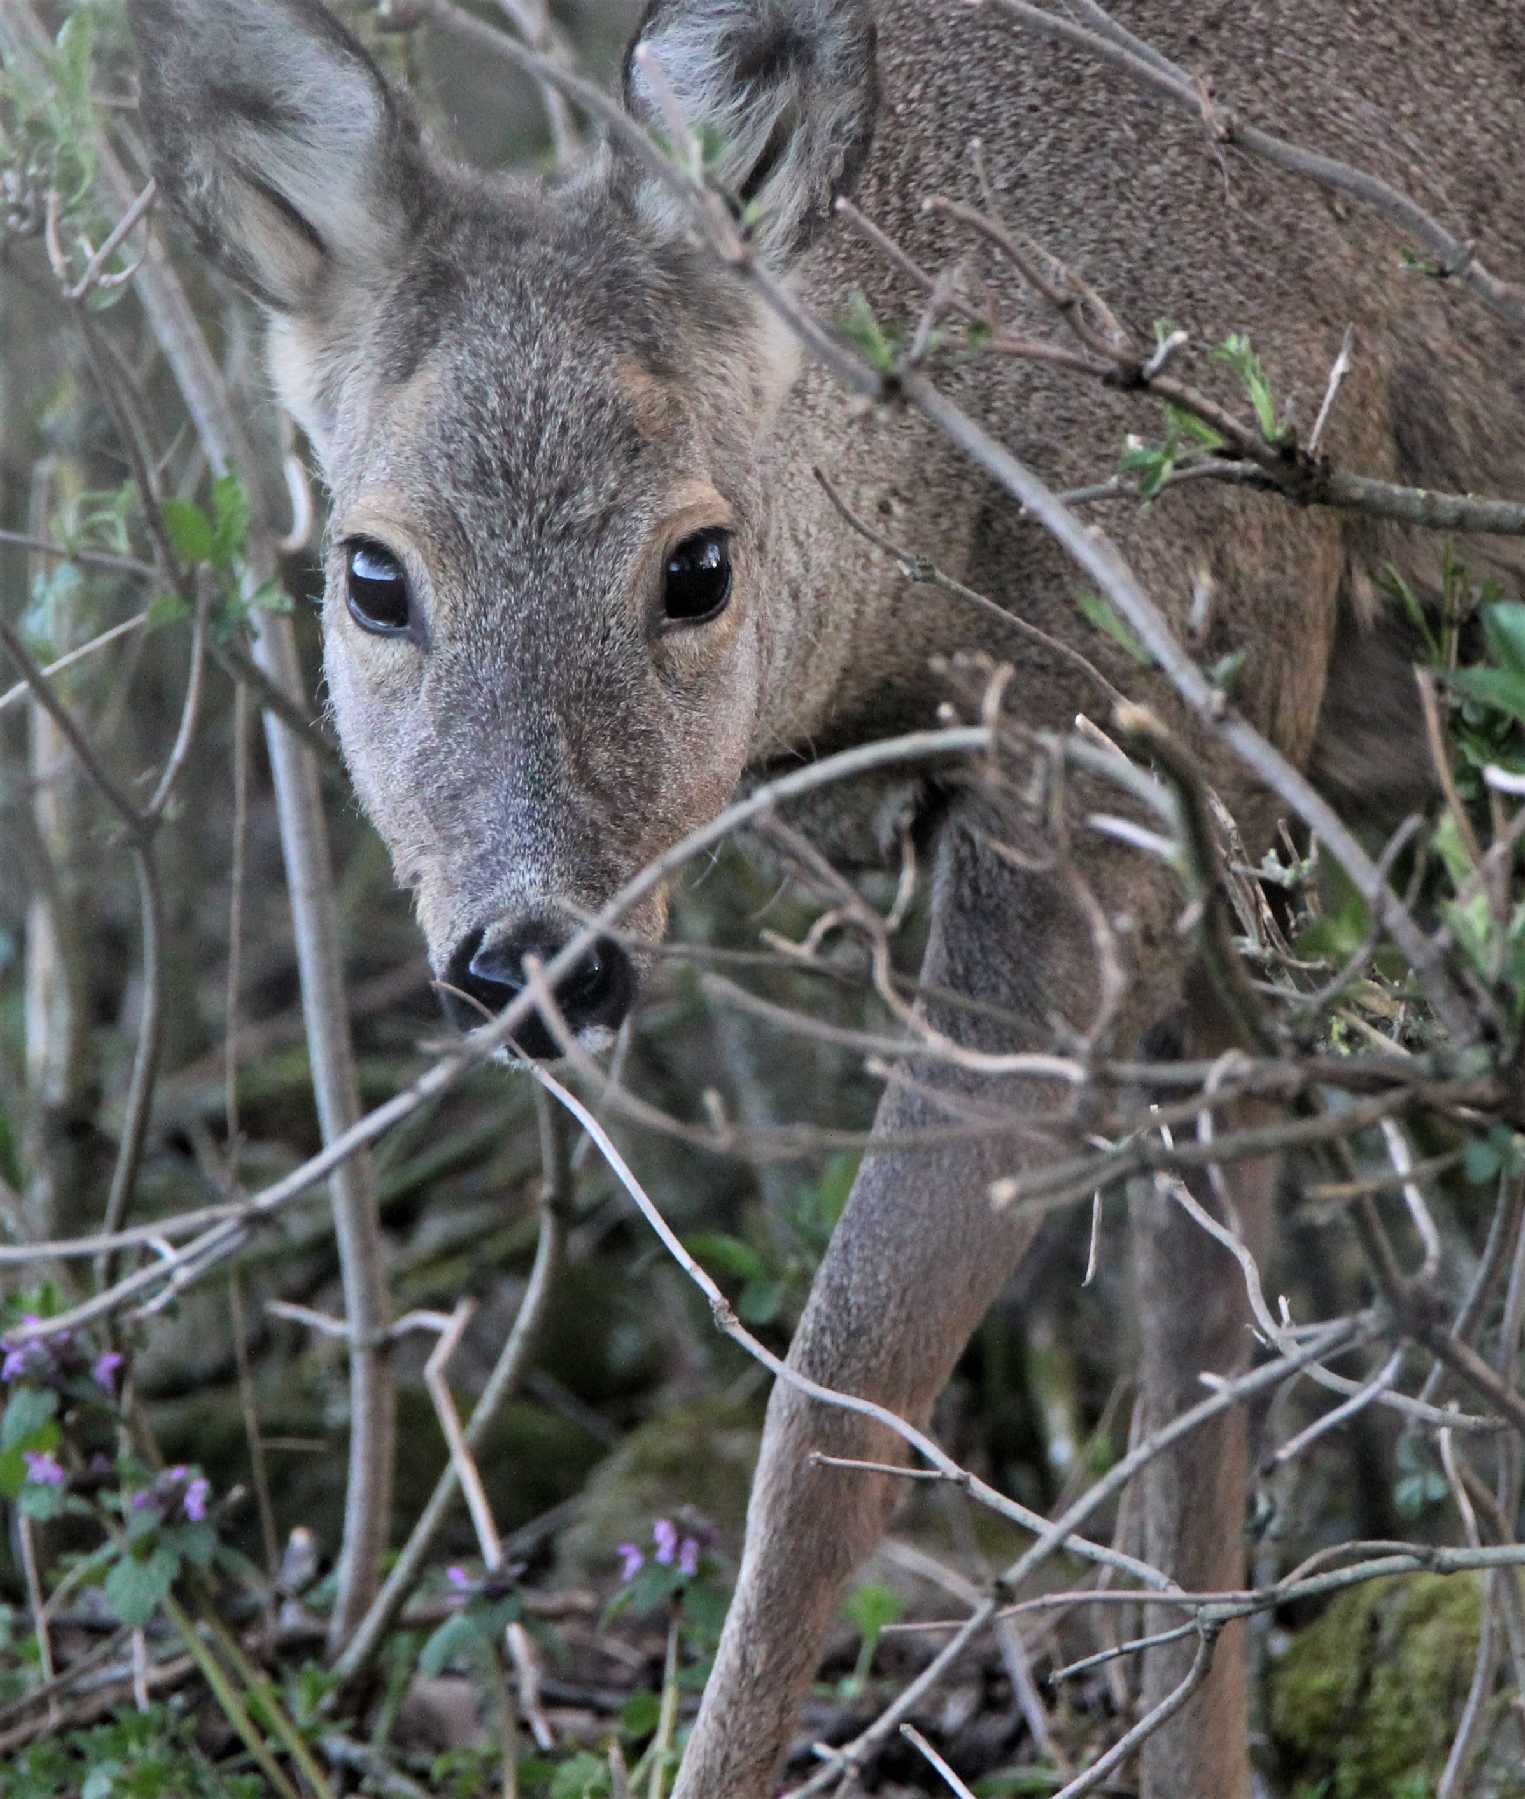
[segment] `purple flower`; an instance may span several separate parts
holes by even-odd
[[[654,1558],[656,1562],[662,1565],[672,1565],[677,1558],[679,1533],[677,1527],[671,1519],[659,1518],[654,1522],[652,1534],[656,1547]]]
[[[622,1583],[629,1583],[640,1571],[644,1564],[644,1555],[641,1549],[631,1542],[622,1542],[615,1547],[621,1563],[620,1576]]]
[[[162,1522],[178,1514],[191,1522],[201,1522],[207,1514],[211,1496],[211,1488],[208,1480],[185,1465],[176,1465],[159,1472],[149,1487],[140,1490],[131,1496],[129,1503],[133,1511],[155,1510]]]
[[[698,1574],[701,1550],[699,1542],[694,1537],[683,1537],[679,1553],[679,1567],[682,1574],[690,1579]]]
[[[19,1343],[12,1343],[8,1340],[0,1339],[0,1348],[4,1352],[0,1367],[0,1380],[8,1381],[39,1373],[51,1360],[46,1339],[31,1338]],[[38,1314],[25,1314],[22,1322],[27,1326],[42,1322]],[[54,1341],[61,1345],[68,1340],[67,1333]]]
[[[27,1466],[27,1479],[38,1484],[61,1487],[67,1483],[67,1471],[51,1454],[39,1451],[23,1451],[23,1457]]]
[[[110,1397],[116,1397],[115,1381],[117,1372],[123,1361],[123,1355],[117,1351],[107,1351],[97,1358],[92,1368],[92,1376],[98,1386]]]
[[[456,1591],[465,1594],[470,1594],[474,1589],[474,1584],[463,1567],[459,1565],[452,1565],[446,1568],[446,1578]]]

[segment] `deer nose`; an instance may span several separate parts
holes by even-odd
[[[442,996],[448,1017],[462,1030],[469,1030],[502,1012],[527,986],[526,958],[545,966],[568,945],[579,927],[542,916],[504,924],[500,923],[472,931],[455,950],[447,969],[448,988]],[[591,1025],[617,1026],[628,1012],[635,986],[629,959],[615,942],[598,938],[552,989],[563,1021],[574,1034]],[[510,1046],[531,1059],[555,1059],[563,1052],[540,1012],[532,1011],[515,1031]]]

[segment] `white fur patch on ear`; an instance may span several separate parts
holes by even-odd
[[[308,437],[326,474],[331,446],[326,428],[329,410],[325,393],[333,384],[332,355],[322,335],[291,314],[275,314],[271,319],[266,339],[266,363],[279,401]]]
[[[659,130],[665,129],[662,106],[638,50],[656,61],[685,121],[717,158],[719,180],[746,206],[756,205],[756,238],[765,255],[777,262],[790,258],[828,217],[832,197],[849,184],[870,143],[877,100],[873,21],[865,0],[654,0],[626,59],[626,101],[632,112]],[[681,226],[681,207],[657,182],[642,187],[641,209],[665,230]]]

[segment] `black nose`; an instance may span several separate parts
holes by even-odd
[[[442,998],[448,1016],[461,1030],[470,1030],[503,1011],[526,987],[525,958],[547,965],[575,936],[577,928],[542,916],[514,921],[500,921],[469,934],[451,957]],[[628,958],[615,942],[600,938],[585,952],[571,970],[556,982],[553,992],[562,1017],[573,1034],[590,1025],[617,1026],[626,1015],[634,994],[634,979]],[[532,1011],[515,1031],[510,1046],[532,1059],[554,1059],[563,1052],[538,1011]]]

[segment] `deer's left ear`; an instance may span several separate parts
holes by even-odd
[[[168,200],[208,253],[268,310],[305,317],[334,277],[349,283],[385,277],[406,244],[409,221],[428,203],[415,123],[362,48],[316,0],[130,0],[129,13],[137,39],[145,121],[157,175]]]
[[[636,52],[643,47],[656,59],[688,126],[716,149],[721,181],[743,204],[756,207],[755,243],[773,266],[787,266],[829,217],[833,198],[850,186],[871,144],[877,104],[874,22],[868,0],[651,0],[625,60],[625,101],[633,115],[663,134],[669,128]],[[642,203],[659,216],[676,215],[676,203],[653,181],[643,187]]]

